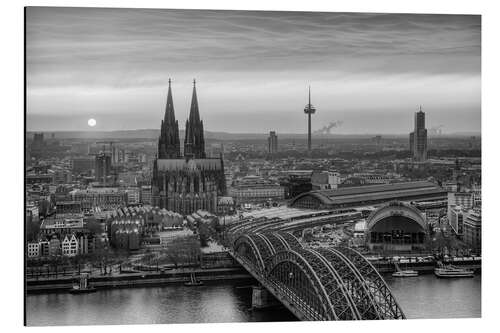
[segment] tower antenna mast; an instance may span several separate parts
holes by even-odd
[[[308,116],[308,151],[311,151],[312,142],[311,133],[311,115],[315,113],[317,111],[311,103],[311,89],[309,85],[308,96],[308,104],[305,106],[304,111]]]

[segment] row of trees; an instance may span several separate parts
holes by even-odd
[[[149,250],[141,259],[141,263],[144,265],[160,267],[161,266],[173,266],[177,268],[181,266],[191,265],[199,265],[201,257],[200,243],[196,236],[186,236],[184,237],[174,238],[167,243],[165,247],[158,251]]]

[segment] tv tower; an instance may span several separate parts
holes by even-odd
[[[304,111],[308,116],[308,150],[311,151],[311,115],[315,113],[317,111],[311,103],[311,90],[309,85],[309,95],[308,104],[305,106]]]

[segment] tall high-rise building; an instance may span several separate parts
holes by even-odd
[[[305,106],[304,111],[308,116],[308,149],[310,152],[312,144],[311,139],[312,141],[311,134],[311,115],[315,113],[317,111],[311,103],[311,96],[310,85],[309,87],[309,95],[308,104]]]
[[[111,150],[112,162],[114,164],[118,164],[120,162],[119,159],[119,148],[115,146],[111,146]]]
[[[175,118],[170,80],[164,119],[161,124],[162,128],[158,144],[158,156],[153,165],[153,174],[151,186],[151,200],[153,205],[185,215],[188,215],[200,209],[216,213],[218,197],[225,195],[226,187],[222,155],[218,158],[206,158],[204,137],[203,122],[200,117],[196,89],[196,82],[193,80],[193,89],[190,113],[186,125],[184,148],[184,158],[180,151],[178,124]]]
[[[275,154],[278,150],[278,138],[275,131],[270,131],[270,133],[268,139],[268,150],[269,154]]]
[[[39,158],[43,156],[46,150],[46,143],[44,140],[44,134],[42,133],[34,133],[33,140],[29,148],[30,148],[30,157],[32,157]]]
[[[427,130],[425,127],[425,114],[420,106],[419,111],[415,113],[414,124],[414,131],[409,134],[409,140],[410,150],[415,161],[424,162],[427,158]]]
[[[95,156],[95,177],[96,181],[102,183],[102,184],[106,184],[110,175],[111,175],[111,157],[110,155],[103,152],[100,153]]]

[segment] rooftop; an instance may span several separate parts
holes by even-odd
[[[120,189],[116,187],[95,187],[97,188],[80,189],[76,189],[71,191],[70,193],[71,195],[78,194],[97,194],[118,193],[125,193]]]
[[[279,218],[284,220],[310,216],[310,215],[314,214],[315,215],[323,213],[325,214],[331,212],[330,210],[315,210],[309,209],[295,208],[284,206],[279,206],[281,207],[266,208],[253,211],[249,212],[244,212],[242,217],[252,217],[256,218],[265,217],[270,219],[275,218]]]
[[[446,195],[447,193],[444,189],[433,183],[426,181],[418,181],[414,182],[405,182],[386,184],[369,185],[344,188],[333,190],[318,190],[305,193],[293,199],[291,205],[298,199],[304,196],[314,196],[324,204],[329,205],[352,203],[364,201],[381,200],[390,200],[405,197],[428,195]]]

